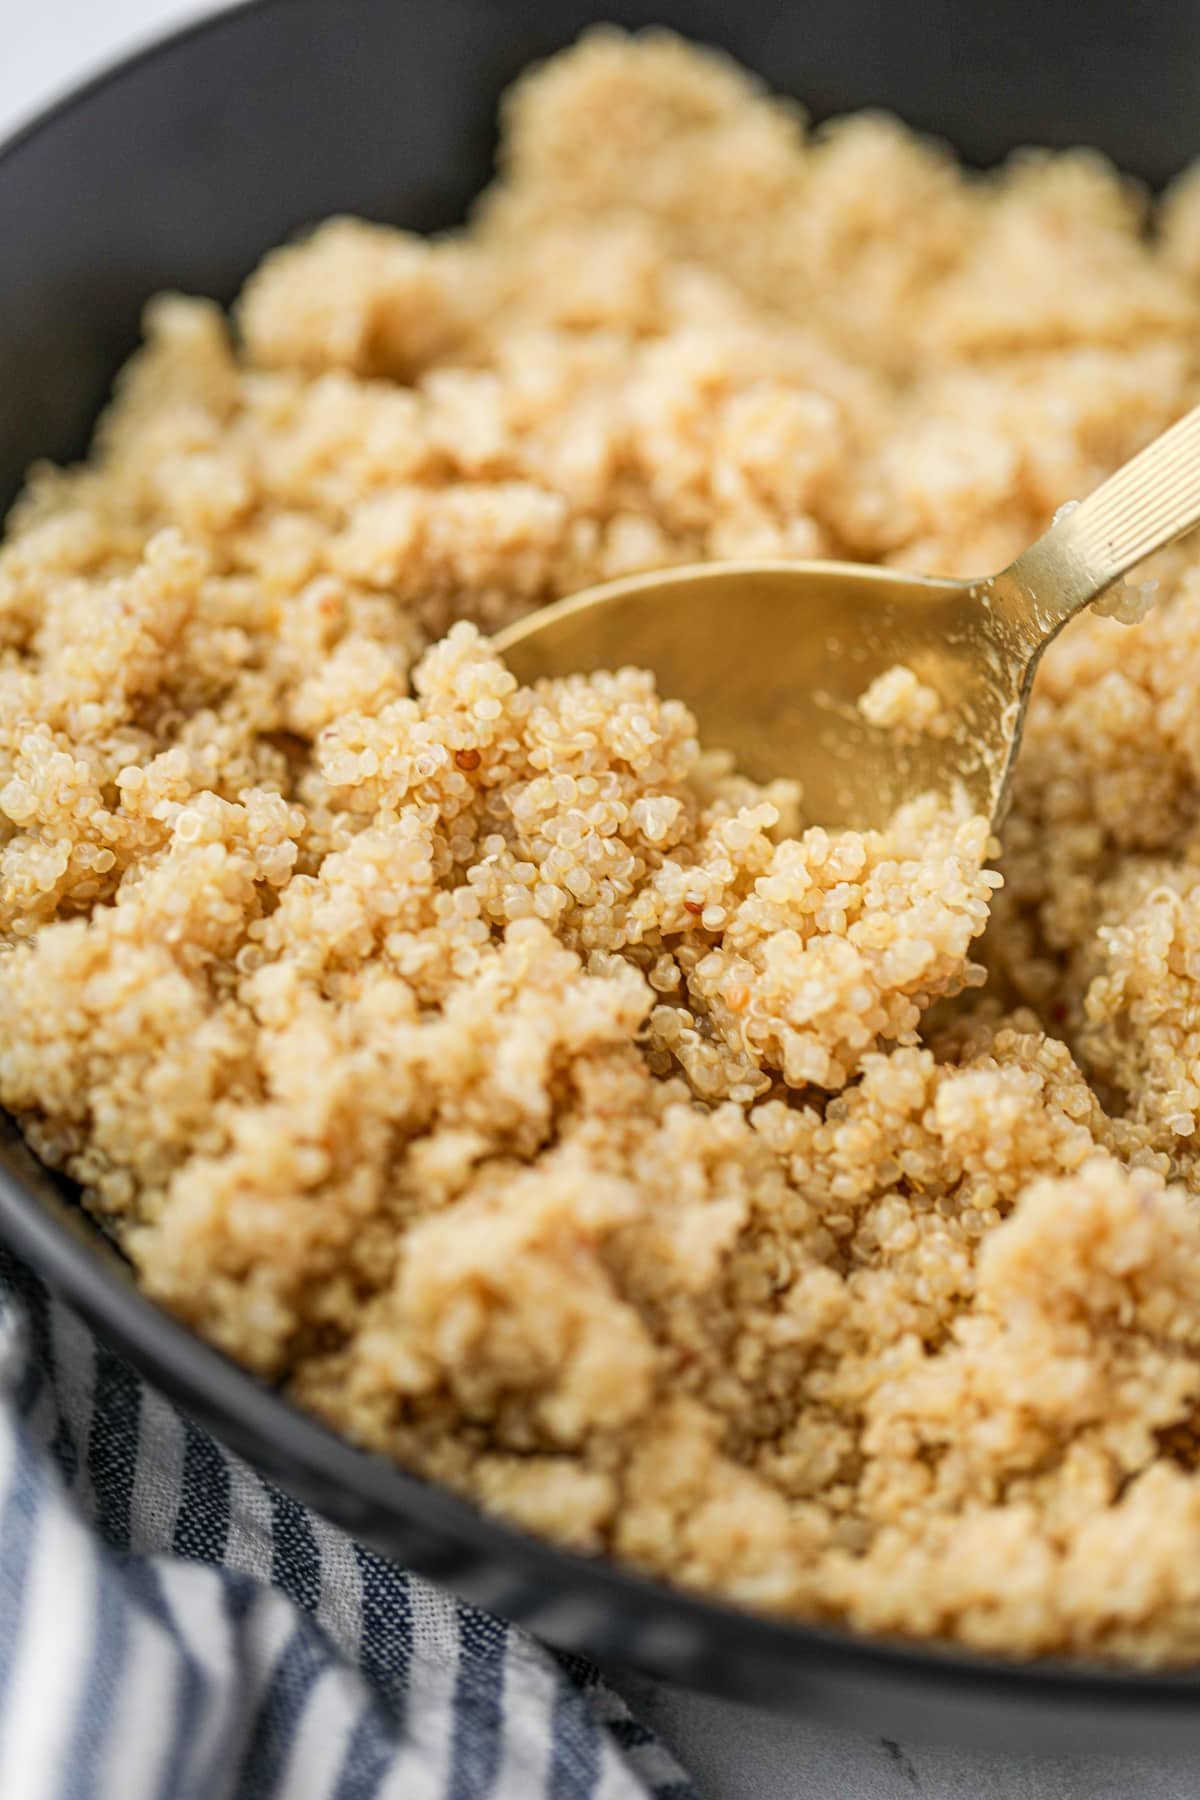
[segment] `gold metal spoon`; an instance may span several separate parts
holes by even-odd
[[[741,771],[761,781],[784,774],[800,781],[806,822],[861,829],[885,824],[905,801],[925,793],[964,793],[974,810],[1000,821],[1035,670],[1043,650],[1064,624],[1137,563],[1200,522],[1200,410],[1197,406],[1074,508],[1063,508],[1052,527],[1002,573],[972,582],[925,578],[848,562],[724,562],[658,571],[594,588],[536,612],[498,635],[496,645],[521,682],[633,665],[654,671],[661,694],[681,699],[695,712],[705,743],[731,750]],[[857,704],[874,679],[900,664],[939,697],[944,724],[942,736],[869,723]]]

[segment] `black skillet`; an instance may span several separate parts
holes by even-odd
[[[570,40],[598,14],[583,0],[260,0],[171,38],[72,95],[0,150],[0,507],[10,499],[33,457],[78,455],[117,367],[136,341],[141,303],[163,286],[229,298],[263,251],[307,223],[342,210],[426,229],[455,223],[488,174],[497,94],[525,64]],[[1195,1676],[1138,1675],[1044,1663],[1017,1666],[750,1617],[523,1537],[440,1489],[347,1446],[137,1294],[125,1266],[0,1120],[0,1234],[161,1388],[272,1479],[380,1549],[559,1644],[722,1693],[820,1714],[896,1736],[930,1735],[1051,1750],[1085,1746],[1135,1751],[1200,1742],[1200,1683]],[[887,104],[983,163],[1022,143],[1095,144],[1153,182],[1162,182],[1200,150],[1200,8],[1191,0],[1144,0],[1142,7],[1030,0],[986,7],[955,0],[664,1],[655,9],[613,0],[600,15],[628,24],[665,23],[724,47],[821,116],[866,104]]]

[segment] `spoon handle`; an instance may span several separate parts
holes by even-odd
[[[1020,592],[1038,636],[1043,641],[1132,567],[1200,522],[1200,409],[1197,405],[1078,504],[1062,511],[1048,531],[1015,561],[999,580]]]

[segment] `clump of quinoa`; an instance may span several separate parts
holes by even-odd
[[[911,668],[904,664],[894,664],[876,676],[860,696],[857,705],[859,713],[869,724],[893,732],[901,739],[924,735],[945,736],[950,726],[942,700],[936,689],[921,680]]]
[[[808,828],[794,790],[742,780],[681,705],[635,670],[519,688],[485,634],[547,600],[602,578],[711,556],[838,555],[953,576],[999,567],[1199,396],[1200,182],[1184,178],[1147,232],[1145,197],[1091,153],[1027,156],[987,178],[877,115],[818,131],[727,62],[662,35],[600,33],[521,82],[507,102],[500,176],[466,232],[435,241],[342,219],[267,257],[229,322],[205,301],[158,299],[85,466],[33,471],[0,553],[0,1095],[44,1160],[74,1177],[155,1298],[348,1433],[536,1531],[747,1605],[1002,1652],[1182,1663],[1200,1656],[1200,1036],[1200,563],[1187,543],[1157,559],[1158,606],[1131,629],[1088,615],[1050,648],[1033,698],[998,888],[983,822],[922,802],[873,835]]]
[[[1093,603],[1093,608],[1099,615],[1113,618],[1126,625],[1138,624],[1147,616],[1154,603],[1158,583],[1153,580],[1141,581],[1127,577],[1121,582],[1116,584]]]

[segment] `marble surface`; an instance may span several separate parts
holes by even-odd
[[[1101,1757],[1086,1754],[1049,1760],[1020,1754],[986,1755],[886,1741],[870,1734],[837,1730],[683,1692],[630,1675],[619,1683],[640,1718],[656,1728],[694,1778],[703,1800],[955,1800],[1147,1800],[1193,1800],[1200,1791],[1200,1754],[1193,1765],[1173,1759]],[[17,0],[0,0],[0,22],[6,26],[0,65],[0,137],[98,68],[170,29],[213,9],[212,0]]]

